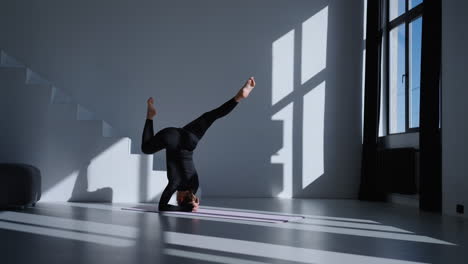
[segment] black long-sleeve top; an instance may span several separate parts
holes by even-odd
[[[194,193],[196,193],[199,187],[198,175],[193,160],[193,151],[199,139],[191,133],[181,128],[170,127],[165,129],[162,133],[166,140],[166,162],[168,183],[161,196],[159,203],[159,211],[191,211],[192,207],[186,207],[170,205],[169,200],[176,191],[183,191],[190,190]]]

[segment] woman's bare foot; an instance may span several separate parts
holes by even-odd
[[[157,113],[155,108],[154,105],[154,100],[151,96],[147,101],[147,119],[148,119],[152,120],[153,118],[156,114]]]
[[[246,82],[245,84],[239,91],[236,95],[235,98],[236,102],[238,102],[243,99],[247,98],[252,90],[255,86],[256,84],[254,78],[255,77],[250,77]]]

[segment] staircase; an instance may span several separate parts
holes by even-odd
[[[153,171],[153,155],[131,154],[131,138],[118,135],[109,123],[99,119],[93,112],[77,102],[65,91],[58,88],[51,82],[3,51],[0,51],[0,162],[15,162],[32,164],[41,170],[42,178],[42,201],[118,202],[130,203],[156,201],[167,183],[166,171]]]

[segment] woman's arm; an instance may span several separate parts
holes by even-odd
[[[193,206],[177,206],[169,204],[163,205],[160,204],[159,207],[159,211],[177,211],[188,212],[192,212],[193,210]]]
[[[159,203],[159,211],[178,211],[191,212],[193,208],[193,206],[178,206],[170,205],[169,203],[170,199],[175,192],[176,192],[178,186],[178,182],[170,181],[164,190],[161,196]]]
[[[191,178],[189,186],[189,189],[193,191],[191,192],[195,195],[199,187],[199,182],[198,175],[196,172],[195,175]]]

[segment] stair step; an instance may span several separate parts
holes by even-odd
[[[31,85],[26,85],[22,87],[20,87],[20,91],[21,91],[24,97],[23,98],[29,97],[31,101],[34,101],[35,105],[36,105],[40,108],[46,110],[47,106],[50,104],[50,100],[52,92],[52,90],[50,86],[46,86],[39,84],[33,84]]]
[[[103,130],[102,129],[103,133],[103,137],[110,137],[114,136],[114,131],[111,125],[109,124],[105,121],[102,122],[103,128],[102,126]]]
[[[0,51],[0,67],[14,67],[18,68],[23,67],[25,66],[21,63],[15,58],[9,55],[4,51]]]
[[[115,137],[116,134],[112,126],[108,123],[102,120],[95,119],[83,118],[83,116],[79,116],[79,110],[83,111],[83,107],[77,104],[51,104],[50,107],[50,115],[54,117],[58,122],[67,120],[71,122],[77,122],[75,121],[86,122],[94,122],[101,125],[101,131],[100,136],[108,138],[109,137]]]
[[[25,70],[18,68],[0,68],[0,104],[2,104],[5,109],[2,111],[10,112],[18,114],[23,113],[31,115],[40,115],[47,110],[47,105],[50,103],[51,87],[37,84],[26,85],[24,81],[25,79]],[[33,112],[25,113],[28,111],[32,111]]]
[[[2,90],[0,94],[0,103],[5,107],[5,111],[17,115],[23,114],[28,115],[33,115],[40,116],[46,114],[47,110],[50,100],[51,91],[49,87],[40,85],[31,85],[27,87],[23,84],[23,87],[20,83],[15,85],[6,87],[9,89]],[[2,83],[2,88],[4,87]]]
[[[35,84],[50,85],[51,83],[46,79],[39,74],[35,72],[28,68],[27,67],[26,74],[26,83],[29,84]]]
[[[70,196],[87,201],[95,199],[108,199],[100,194],[109,193],[113,202],[138,202],[153,199],[162,192],[167,183],[166,171],[153,172],[153,155],[131,154],[131,140],[127,137],[118,137],[116,131],[109,123],[98,119],[97,115],[82,105],[75,103],[72,97],[65,91],[54,86],[41,75],[28,68],[21,68],[21,63],[2,51],[0,55],[0,112],[5,113],[1,116],[0,129],[3,139],[7,141],[5,152],[12,161],[20,160],[35,164],[43,170],[45,177],[43,183],[45,187],[43,200],[69,200]],[[40,153],[35,150],[41,149]]]
[[[7,90],[9,85],[10,86],[20,84],[24,84],[25,82],[26,77],[26,73],[25,69],[21,68],[4,67],[0,67],[0,84],[2,87],[1,91],[3,91]]]
[[[51,125],[52,126],[56,125],[62,127],[79,130],[81,125],[92,127],[93,131],[93,135],[96,137],[103,137],[103,120],[77,120],[77,114],[78,104],[50,104],[48,107],[48,114]]]
[[[102,120],[78,120],[76,121],[83,124],[86,123],[91,123],[96,126],[99,127],[97,135],[104,138],[112,137],[113,134],[112,129],[113,128],[104,121]]]
[[[96,120],[96,117],[94,113],[86,108],[82,105],[78,104],[77,117],[78,120]]]
[[[100,131],[100,135],[104,137],[111,137],[116,135],[115,131],[109,123],[98,119],[94,113],[83,106],[79,104],[74,104],[71,96],[65,91],[54,86],[50,86],[49,82],[29,69],[25,70],[21,68],[7,67],[0,67],[0,83],[2,87],[0,93],[1,97],[0,101],[4,106],[11,105],[5,111],[13,111],[17,106],[21,106],[22,98],[26,99],[32,97],[38,100],[33,104],[40,108],[47,110],[47,104],[64,105],[62,108],[58,107],[51,107],[50,113],[55,118],[61,120],[70,119],[71,121],[90,120],[98,121],[101,127]],[[15,100],[7,99],[12,97],[16,98]]]
[[[85,127],[85,126],[93,130],[93,134],[90,136],[93,136],[97,138],[97,140],[101,140],[102,134],[102,122],[104,121],[98,120],[76,120],[78,121],[74,121],[81,127]]]
[[[91,139],[95,142],[99,141],[102,137],[102,121],[98,120],[88,120],[84,121],[80,120],[65,120],[50,120],[52,121],[51,125],[55,127],[56,126],[63,130],[59,133],[66,133],[71,130],[80,131],[78,135],[79,138],[76,138],[77,141],[81,141],[86,142],[83,138],[87,138],[87,141]],[[87,146],[82,146],[85,147]]]
[[[57,120],[63,120],[76,121],[77,115],[77,104],[51,104],[49,107],[49,115]]]
[[[73,100],[71,96],[66,92],[65,91],[54,86],[52,88],[51,104],[69,104],[73,103]]]
[[[120,137],[113,136],[109,137],[103,137],[100,141],[101,146],[110,146],[117,143],[121,144],[125,144],[126,153],[130,153],[131,143],[131,139],[127,137]]]

